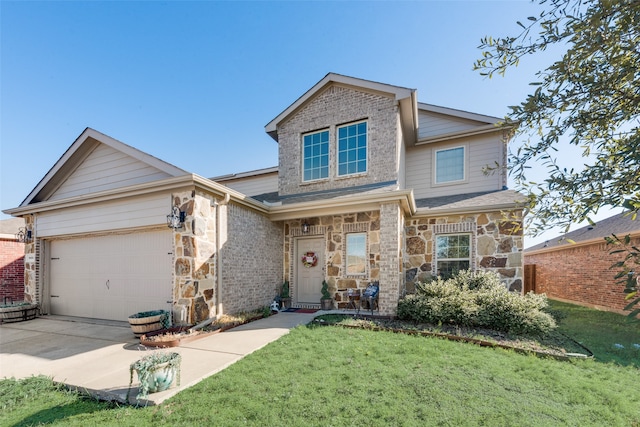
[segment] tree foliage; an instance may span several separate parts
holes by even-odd
[[[508,123],[517,125],[516,133],[523,141],[509,156],[509,168],[518,189],[527,196],[528,226],[533,235],[554,226],[566,226],[587,220],[603,206],[624,207],[636,213],[640,208],[640,0],[538,0],[542,10],[539,15],[518,23],[522,30],[516,37],[485,37],[481,43],[482,56],[474,65],[485,76],[504,75],[507,69],[518,65],[521,58],[544,51],[552,46],[567,47],[561,59],[536,74],[537,80],[531,84],[534,90],[520,105],[513,106],[507,118]],[[566,169],[558,157],[557,147],[562,143],[579,147],[583,157],[583,167]],[[540,182],[529,181],[527,174],[537,161],[546,167],[547,176]]]

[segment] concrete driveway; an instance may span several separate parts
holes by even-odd
[[[126,322],[114,322],[56,316],[44,316],[30,321],[0,324],[0,378],[14,378],[19,379],[36,375],[50,376],[56,381],[105,400],[125,401],[130,379],[129,365],[148,352],[156,350],[141,346]],[[145,399],[131,398],[131,403],[143,405],[155,405],[208,377],[284,335],[295,326],[309,323],[317,314],[295,313],[282,313],[243,325],[224,332],[192,341],[170,349],[181,354],[181,385],[162,392],[151,394]],[[137,396],[137,378],[135,374],[131,396]]]

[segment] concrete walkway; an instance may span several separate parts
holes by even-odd
[[[14,378],[19,379],[36,375],[44,375],[64,384],[105,400],[125,401],[130,379],[129,366],[149,351],[155,351],[141,345],[126,322],[104,322],[96,320],[71,318],[56,316],[44,316],[30,321],[0,324],[0,378]],[[308,323],[321,312],[310,314],[292,312],[279,314],[243,325],[221,333],[201,338],[166,350],[178,352],[182,355],[181,372],[181,385],[165,391],[151,394],[145,399],[134,400],[138,390],[137,376],[135,374],[130,402],[142,405],[156,405],[185,389],[218,372],[247,355],[288,333],[291,328]]]

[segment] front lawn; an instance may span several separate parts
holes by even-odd
[[[513,425],[582,425],[640,426],[639,359],[613,345],[640,344],[638,325],[626,323],[625,317],[553,302],[554,307],[568,314],[559,327],[566,333],[573,334],[596,354],[595,359],[564,362],[435,338],[329,327],[301,327],[212,377],[180,393],[160,406],[147,408],[115,407],[60,390],[44,379],[0,381],[0,425],[22,426],[44,423],[55,425],[102,425],[133,426],[172,425],[334,426]],[[588,325],[609,325],[597,328]]]

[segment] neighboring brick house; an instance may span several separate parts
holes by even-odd
[[[15,302],[24,300],[24,243],[19,241],[16,236],[19,231],[24,225],[24,220],[20,218],[12,218],[0,221],[0,304]]]
[[[26,293],[49,313],[124,320],[131,312],[171,306],[176,322],[194,322],[226,312],[254,309],[269,304],[283,280],[289,280],[295,306],[319,307],[321,282],[326,279],[336,307],[345,307],[348,288],[364,289],[371,280],[380,282],[379,314],[395,315],[398,299],[412,288],[415,281],[465,268],[497,271],[508,289],[522,291],[522,237],[518,193],[506,188],[506,173],[483,174],[483,166],[506,162],[509,132],[497,126],[497,118],[417,102],[415,90],[330,73],[264,127],[278,145],[278,167],[208,179],[189,173],[89,128],[84,131],[19,207],[4,212],[25,218],[36,236],[25,252],[34,254],[26,276]],[[168,228],[164,219],[176,207],[175,227]]]
[[[628,303],[625,299],[624,286],[618,283],[614,276],[620,271],[610,266],[623,259],[623,255],[609,255],[615,248],[605,242],[605,237],[615,234],[620,237],[631,235],[633,245],[640,246],[640,220],[634,221],[631,216],[619,214],[598,222],[594,225],[586,226],[529,248],[524,251],[525,264],[531,271],[532,290],[536,293],[544,293],[550,298],[590,307],[612,311],[621,312]]]

